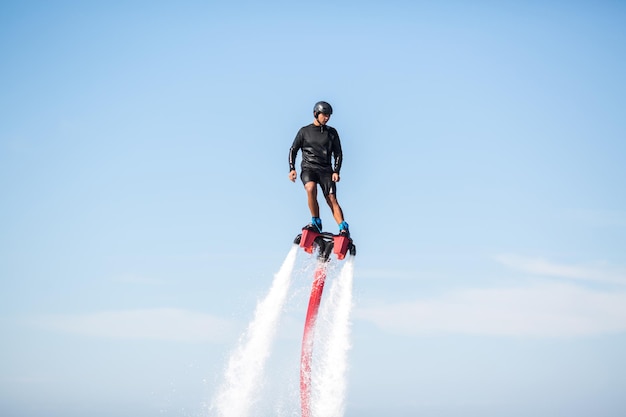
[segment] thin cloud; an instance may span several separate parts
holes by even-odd
[[[358,309],[355,313],[355,318],[372,322],[383,330],[395,333],[414,335],[441,334],[447,333],[520,337],[578,337],[621,332],[626,331],[626,292],[610,293],[593,291],[572,285],[553,284],[522,288],[496,289],[477,289],[454,292],[437,298],[410,302]]]
[[[39,318],[35,320],[37,324],[53,330],[95,337],[121,339],[142,339],[193,342],[217,342],[226,340],[234,328],[233,324],[228,321],[206,314],[171,308],[162,308],[158,309],[147,309],[112,311],[73,315],[52,315]]]
[[[500,263],[509,267],[523,271],[538,276],[564,278],[568,279],[592,281],[626,285],[626,270],[620,269],[604,264],[582,265],[569,265],[557,263],[540,258],[534,258],[515,255],[501,255],[495,258]]]

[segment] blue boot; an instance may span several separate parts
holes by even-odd
[[[349,237],[350,235],[349,230],[349,226],[347,222],[343,221],[343,222],[339,224],[339,230],[340,230],[339,234],[343,236]]]
[[[311,222],[307,227],[308,227],[317,232],[320,233],[322,232],[322,223],[321,218],[317,217],[312,217],[312,221]]]

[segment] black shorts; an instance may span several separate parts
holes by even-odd
[[[331,194],[336,194],[336,183],[332,181],[332,172],[324,172],[313,170],[302,170],[300,177],[304,185],[305,184],[312,181],[319,184],[325,197]]]

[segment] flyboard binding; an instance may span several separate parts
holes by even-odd
[[[318,259],[325,262],[330,260],[331,254],[335,254],[338,260],[343,260],[348,253],[352,256],[356,256],[356,248],[351,238],[347,235],[340,234],[336,235],[328,232],[319,232],[312,226],[307,226],[302,229],[302,233],[297,235],[294,240],[294,244],[299,244],[307,253],[312,254],[318,247]]]

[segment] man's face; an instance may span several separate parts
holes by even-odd
[[[329,119],[330,119],[330,115],[322,113],[319,113],[317,118],[318,122],[322,125],[326,125]]]

